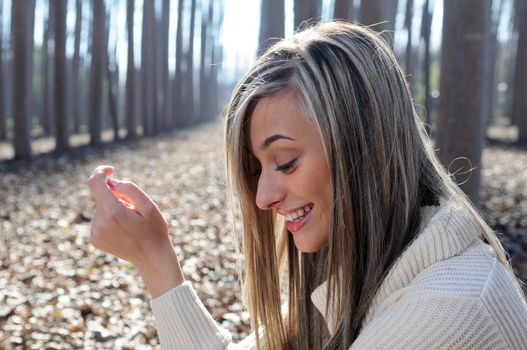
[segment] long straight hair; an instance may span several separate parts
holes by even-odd
[[[413,106],[407,84],[392,52],[378,34],[366,28],[342,22],[328,22],[312,27],[274,45],[263,54],[235,88],[227,111],[225,136],[227,176],[231,200],[240,211],[243,231],[239,247],[243,254],[242,281],[245,301],[251,316],[251,324],[256,334],[258,349],[348,349],[358,335],[373,297],[390,269],[409,244],[417,237],[422,219],[420,207],[438,204],[440,198],[456,202],[480,228],[485,239],[494,249],[498,258],[506,267],[522,295],[521,286],[507,260],[506,253],[493,232],[480,216],[437,159]],[[256,103],[263,98],[287,92],[294,92],[306,117],[313,124],[321,138],[331,175],[332,200],[329,244],[317,254],[300,253],[275,212],[259,210],[255,203],[258,179],[250,174],[247,138],[247,124]],[[324,325],[324,320],[310,302],[310,293],[324,281],[328,283],[327,311],[331,309],[335,332],[328,333]],[[287,313],[281,313],[282,290],[288,305]]]

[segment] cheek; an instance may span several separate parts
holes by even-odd
[[[316,196],[321,204],[325,206],[329,206],[331,195],[330,176],[327,167],[318,168],[313,171],[310,176],[312,181],[312,188],[314,189]]]

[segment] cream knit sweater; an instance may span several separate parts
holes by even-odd
[[[439,208],[427,207],[423,227],[418,237],[405,251],[386,277],[374,298],[359,336],[349,349],[405,349],[500,349],[527,350],[527,306],[514,287],[508,274],[496,258],[493,249],[482,241],[475,224],[450,202],[443,202]],[[255,343],[252,335],[239,344],[231,344],[230,335],[215,322],[203,305],[189,282],[185,282],[151,301],[158,332],[163,349],[254,349]],[[311,297],[314,304],[325,317],[329,331],[334,332],[333,313],[325,310],[326,288],[325,282],[315,290]]]

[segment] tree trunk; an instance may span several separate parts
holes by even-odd
[[[276,0],[274,1],[261,1],[261,10],[259,34],[259,45],[257,55],[259,56],[269,47],[285,35],[285,17],[284,0]]]
[[[118,87],[115,83],[114,74],[117,70],[115,47],[114,48],[114,53],[111,58],[110,55],[109,39],[111,18],[111,11],[106,17],[105,25],[104,56],[104,71],[107,83],[107,106],[113,130],[113,142],[119,140],[119,121],[117,108],[118,92]]]
[[[161,44],[161,66],[162,70],[161,79],[161,90],[160,90],[162,98],[162,110],[161,114],[162,118],[162,130],[169,130],[169,122],[171,111],[170,86],[170,76],[168,55],[169,51],[169,29],[170,21],[169,17],[170,11],[170,0],[163,0],[161,24],[161,31],[160,35],[162,39]]]
[[[352,17],[353,9],[353,0],[335,0],[333,16],[334,19],[339,19],[349,21],[351,21]]]
[[[34,51],[34,38],[35,16],[36,0],[29,0],[28,5],[29,8],[27,26],[28,26],[27,31],[29,36],[27,42],[27,53],[28,51],[27,60],[28,72],[27,76],[28,98],[28,112],[30,127],[30,131],[33,123],[33,118],[35,114],[36,108],[34,100],[33,83],[33,65],[34,61],[33,57]]]
[[[218,73],[221,68],[221,63],[223,60],[223,48],[217,39],[213,41],[217,44],[213,45],[214,50],[212,54],[212,60],[217,63],[212,66],[211,77],[211,84],[210,82],[211,91],[209,95],[210,96],[212,109],[214,115],[218,114],[219,108],[219,90]],[[218,21],[216,25],[215,33],[220,33],[223,25],[224,15],[224,1],[222,0],[219,9]]]
[[[389,44],[393,46],[393,40],[395,25],[395,20],[397,12],[397,8],[398,0],[362,0],[360,7],[360,13],[359,20],[362,25],[375,25],[371,28],[384,34],[383,35]]]
[[[222,2],[219,2],[219,7],[214,8],[214,1],[209,2],[209,12],[207,38],[209,47],[208,58],[210,62],[205,73],[206,85],[204,89],[206,113],[207,120],[211,120],[215,118],[216,114],[216,108],[212,99],[214,96],[214,92],[219,88],[215,85],[214,76],[215,70],[220,63],[216,59],[215,55],[218,44],[217,36],[220,30],[218,24],[220,20],[222,4]],[[217,10],[220,9],[219,16]]]
[[[80,98],[79,77],[80,55],[80,39],[82,20],[82,0],[76,0],[76,12],[74,46],[74,51],[72,67],[72,110],[74,125],[74,132],[77,133],[80,131],[80,126],[81,122],[80,115]]]
[[[487,130],[494,117],[494,105],[495,107],[494,99],[497,92],[496,87],[496,80],[497,72],[496,68],[497,50],[497,34],[501,16],[503,11],[504,0],[499,0],[498,9],[495,14],[493,13],[491,24],[488,28],[489,43],[488,43],[487,48],[488,52],[485,56],[487,60],[485,64],[485,75],[487,78],[485,81],[485,95],[483,99],[484,107],[483,105],[484,118],[483,116],[484,124],[484,130]]]
[[[475,205],[479,207],[479,200],[481,157],[483,141],[482,99],[484,95],[484,79],[485,47],[488,41],[486,28],[490,23],[491,0],[445,0],[444,5],[443,32],[443,43],[441,59],[440,94],[436,144],[440,161],[454,174],[459,166],[453,162],[460,157],[467,158],[468,162],[464,161],[462,165],[464,171],[460,171],[456,180],[463,183],[459,185]],[[465,176],[461,180],[458,176]]]
[[[424,84],[424,99],[423,103],[425,111],[425,122],[429,127],[429,135],[432,135],[433,126],[432,113],[430,99],[430,92],[431,88],[430,79],[430,69],[431,65],[430,52],[430,43],[433,3],[430,7],[430,0],[425,0],[425,3],[423,7],[423,11],[421,32],[421,36],[424,42],[424,58],[423,62]]]
[[[50,5],[48,8],[48,17],[45,23],[44,29],[43,42],[42,74],[43,78],[42,83],[42,98],[43,100],[41,112],[41,124],[44,130],[44,135],[51,135],[54,128],[54,118],[51,117],[54,113],[54,85],[50,83],[50,77],[52,76],[54,67],[54,53],[49,48],[49,43],[54,37],[53,29],[55,20],[54,19],[55,15]]]
[[[55,26],[54,30],[55,44],[55,63],[54,76],[56,113],[55,114],[56,136],[56,143],[55,152],[61,152],[69,148],[67,116],[66,109],[66,22],[67,0],[55,0],[49,4],[51,5],[55,14]]]
[[[143,135],[148,136],[152,136],[155,132],[155,122],[156,115],[155,111],[156,107],[155,102],[155,64],[154,60],[155,56],[153,50],[155,50],[155,41],[152,28],[155,24],[154,1],[144,1],[143,12],[142,46],[141,70],[142,82],[142,104]]]
[[[125,120],[127,132],[127,139],[133,139],[137,138],[135,112],[135,81],[134,77],[135,73],[134,60],[134,37],[133,33],[134,23],[134,17],[135,0],[127,0],[127,38],[128,42],[127,67],[126,90],[125,115]]]
[[[18,0],[13,2],[11,7],[12,13],[11,17],[12,35],[13,57],[13,108],[14,134],[13,145],[15,154],[14,159],[26,159],[31,158],[31,145],[29,105],[30,105],[28,79],[29,69],[28,65],[30,52],[28,52],[29,45],[27,41],[32,40],[32,36],[28,31],[29,12],[32,1],[28,0]]]
[[[88,64],[81,65],[83,72],[84,79],[81,83],[82,92],[81,105],[81,112],[82,114],[81,119],[86,126],[89,132],[90,118],[89,116],[91,107],[90,108],[91,99],[90,101],[91,91],[90,87],[91,85],[91,59]],[[92,44],[93,40],[92,36],[93,32],[93,5],[90,4],[86,16],[84,17],[87,23],[86,33],[88,33],[87,48],[87,54],[91,54],[93,45]]]
[[[512,118],[515,122],[518,128],[518,143],[523,144],[527,143],[527,69],[526,65],[527,59],[527,1],[517,1],[518,27],[518,39],[515,68],[513,93],[512,114]]]
[[[161,129],[162,117],[162,109],[161,111],[162,103],[161,84],[162,60],[160,52],[162,38],[160,32],[160,21],[158,21],[155,9],[155,1],[153,5],[150,30],[150,40],[152,56],[151,65],[152,63],[153,79],[153,104],[154,112],[153,125],[154,135],[157,135]]]
[[[106,70],[108,85],[108,104],[110,115],[112,122],[113,131],[114,135],[114,141],[119,140],[119,128],[117,104],[117,87],[114,80],[114,72],[111,68],[111,64],[106,64]]]
[[[182,125],[183,118],[182,111],[183,102],[182,102],[183,79],[182,75],[183,73],[182,69],[183,49],[183,36],[184,0],[179,0],[178,5],[178,12],[176,40],[175,67],[174,90],[174,111],[177,111],[177,114],[175,113],[173,122],[176,127]]]
[[[406,78],[413,91],[413,86],[414,78],[413,80],[414,69],[412,51],[412,40],[413,28],[412,24],[413,18],[413,12],[414,0],[406,0],[405,22],[405,26],[407,33],[407,38],[405,60],[405,64]]]
[[[48,44],[49,40],[49,10],[48,12],[48,16],[44,19],[43,24],[43,33],[41,53],[41,86],[40,90],[41,96],[41,100],[39,117],[40,119],[39,123],[43,130],[44,135],[50,135],[50,126],[48,120],[48,108],[49,108],[47,96],[48,97],[49,68],[48,70],[49,62],[49,56],[48,52],[49,48]]]
[[[217,40],[216,36],[218,32],[216,28],[217,17],[214,7],[214,1],[209,1],[208,22],[207,26],[208,28],[207,34],[208,50],[207,56],[210,63],[207,65],[205,73],[205,85],[202,90],[205,109],[206,120],[213,120],[215,117],[216,111],[212,103],[213,90],[217,89],[217,87],[213,85],[213,75],[216,64],[214,54],[215,56],[215,49],[217,45]]]
[[[190,22],[189,45],[187,55],[186,90],[186,103],[187,107],[185,108],[186,112],[186,125],[191,125],[195,123],[194,106],[194,80],[193,76],[194,64],[194,40],[195,26],[196,4],[196,0],[191,0],[191,15]]]
[[[4,99],[5,99],[4,92],[4,78],[3,71],[4,73],[3,51],[4,53],[3,46],[3,27],[4,21],[3,4],[3,0],[0,0],[0,140],[5,140],[7,137],[7,120],[5,112],[5,108]]]
[[[104,58],[105,53],[104,50],[105,46],[104,42],[105,36],[105,5],[103,0],[94,0],[93,5],[92,45],[92,56],[90,74],[90,111],[89,118],[90,140],[90,145],[96,145],[101,143],[102,120],[101,116],[102,108],[102,102]]]
[[[200,42],[200,46],[199,87],[199,101],[197,111],[198,121],[204,120],[207,118],[206,113],[206,89],[207,84],[206,82],[207,76],[206,72],[209,65],[208,58],[208,38],[207,27],[209,22],[208,20],[208,16],[211,10],[210,7],[206,12],[205,9],[204,0],[201,3],[201,19]]]
[[[294,29],[297,30],[303,22],[315,23],[320,21],[321,13],[321,0],[294,0]]]

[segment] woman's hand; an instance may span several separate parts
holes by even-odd
[[[94,246],[132,263],[136,266],[141,274],[150,293],[156,297],[184,281],[179,262],[168,235],[168,226],[159,209],[146,193],[144,193],[135,183],[108,178],[113,172],[114,168],[110,166],[99,166],[93,172],[88,180],[88,185],[95,201],[96,209],[92,220],[90,240]]]

